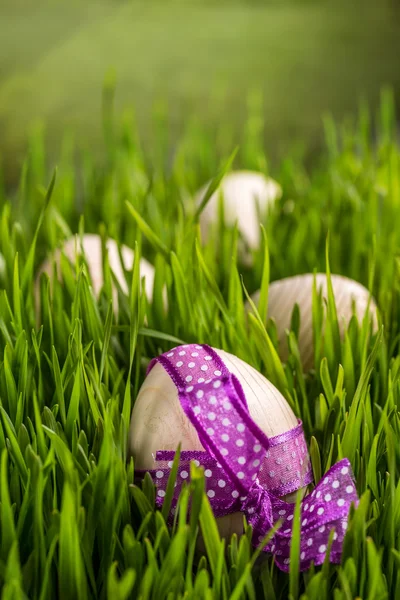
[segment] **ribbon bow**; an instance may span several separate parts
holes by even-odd
[[[205,345],[184,345],[176,348],[152,361],[149,370],[159,361],[177,386],[181,406],[196,430],[205,451],[181,451],[178,481],[188,479],[190,472],[189,464],[191,459],[205,468],[207,494],[216,517],[242,510],[253,529],[253,543],[258,544],[279,519],[283,524],[263,550],[275,555],[277,566],[286,572],[289,568],[292,525],[295,505],[279,498],[306,486],[312,481],[312,472],[301,423],[295,428],[278,436],[268,438],[251,418],[240,382],[227,368],[213,349]],[[301,501],[300,570],[307,570],[313,561],[318,566],[325,558],[330,532],[334,528],[333,541],[329,558],[331,562],[340,563],[343,540],[347,526],[347,519],[351,503],[359,503],[349,461],[345,458],[332,467],[312,492]],[[162,504],[174,451],[160,451],[156,453],[158,468],[149,471],[157,487],[157,502]],[[180,491],[178,485],[175,490],[175,506]]]

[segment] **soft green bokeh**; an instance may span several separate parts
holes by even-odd
[[[165,103],[172,129],[172,140],[185,121],[194,115],[210,126],[223,122],[238,126],[243,119],[249,90],[259,89],[264,93],[265,139],[270,156],[280,156],[296,141],[306,139],[308,148],[320,143],[321,135],[321,114],[330,110],[338,117],[354,113],[363,95],[375,108],[381,86],[388,83],[400,91],[400,20],[392,2],[381,2],[308,2],[159,2],[35,2],[4,0],[0,8],[0,148],[8,177],[12,179],[32,122],[44,118],[51,147],[57,150],[66,126],[71,127],[82,141],[97,149],[101,134],[100,123],[102,87],[108,72],[115,72],[117,84],[117,109],[135,107],[140,127],[147,140],[154,141],[151,131],[152,115],[159,100]]]

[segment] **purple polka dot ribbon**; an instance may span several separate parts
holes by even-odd
[[[207,494],[214,513],[218,517],[241,511],[253,528],[253,542],[256,546],[279,519],[282,523],[272,540],[265,546],[264,551],[273,554],[278,567],[285,571],[289,570],[292,523],[295,505],[280,498],[312,483],[312,472],[301,422],[295,428],[280,435],[268,438],[251,418],[243,390],[236,376],[229,371],[215,351],[208,346],[191,344],[177,347],[153,360],[149,366],[148,373],[157,361],[163,366],[176,386],[182,408],[197,432],[204,451],[182,451],[172,505],[171,516],[175,512],[182,482],[190,479],[190,461],[204,468]],[[340,563],[343,542],[351,503],[359,504],[349,460],[343,459],[332,467],[311,493],[301,501],[300,569],[307,570],[312,562],[317,566],[325,560],[330,532],[334,528],[333,541],[329,558],[332,563]],[[158,467],[148,471],[157,487],[157,506],[162,505],[175,450],[157,451],[155,458]]]

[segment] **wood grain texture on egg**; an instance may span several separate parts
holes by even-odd
[[[257,211],[257,200],[260,206],[261,214],[278,199],[282,196],[282,191],[277,182],[261,173],[249,171],[237,171],[228,174],[223,178],[219,188],[212,196],[201,214],[200,221],[201,230],[203,239],[207,239],[209,228],[218,221],[219,196],[222,194],[224,205],[225,222],[229,226],[233,226],[237,220],[239,230],[243,236],[250,248],[255,249],[260,245],[260,221]],[[209,185],[205,185],[197,194],[196,203],[200,204]]]
[[[178,397],[178,393],[174,383],[164,368],[160,363],[156,363],[146,378],[140,390],[132,412],[129,439],[129,454],[134,457],[136,469],[145,470],[156,468],[155,456],[157,451],[170,450],[175,451],[180,442],[182,451],[193,450],[204,450],[196,431],[183,411]],[[235,375],[241,383],[252,419],[270,438],[294,428],[298,423],[297,418],[280,392],[260,373],[242,360],[224,351],[214,349],[231,373]],[[243,531],[243,514],[235,513],[217,519],[221,535],[228,538],[235,532],[239,534]],[[290,501],[297,495],[294,494],[285,498]]]
[[[279,353],[282,360],[287,360],[288,354],[287,340],[285,331],[290,329],[292,312],[296,303],[299,305],[300,315],[300,325],[298,345],[303,366],[305,370],[312,368],[314,361],[313,329],[312,320],[312,295],[314,274],[306,274],[287,278],[273,282],[269,286],[268,309],[268,318],[273,318],[276,324],[279,342]],[[340,332],[342,338],[353,315],[353,304],[359,323],[363,319],[367,310],[369,297],[369,291],[359,283],[343,276],[337,275],[331,275],[332,286],[335,299]],[[327,279],[325,273],[317,273],[316,278],[317,290],[321,290],[324,306],[327,301]],[[376,304],[371,297],[369,309],[373,325],[373,332],[377,331],[378,325]],[[259,291],[252,296],[253,301],[257,304],[259,299]],[[250,309],[249,303],[246,309]]]
[[[62,247],[57,249],[43,264],[40,269],[35,282],[35,291],[36,305],[39,306],[40,296],[40,277],[42,273],[47,273],[51,279],[53,275],[53,266],[55,263],[57,276],[61,282],[61,258],[62,252],[74,268],[78,255],[84,254],[92,284],[95,297],[98,297],[104,283],[102,249],[102,241],[100,235],[86,234],[81,238],[77,235],[65,241]],[[110,238],[106,243],[110,268],[124,293],[129,294],[128,286],[121,261],[117,242]],[[148,299],[152,298],[154,278],[154,268],[146,259],[140,258],[140,275],[145,277],[145,289]],[[134,255],[132,250],[124,245],[120,245],[124,269],[128,271],[133,269]],[[113,297],[114,307],[117,308],[117,290],[113,284]]]

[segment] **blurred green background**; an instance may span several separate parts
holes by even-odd
[[[134,108],[139,130],[149,146],[155,143],[153,121],[161,102],[169,123],[172,146],[188,119],[197,119],[201,126],[212,129],[229,122],[239,132],[246,113],[250,92],[261,90],[265,143],[271,158],[280,158],[300,140],[311,152],[319,149],[323,136],[322,117],[329,110],[337,118],[355,115],[361,99],[366,99],[373,110],[377,110],[382,86],[391,85],[398,99],[400,92],[400,17],[396,2],[387,0],[355,2],[326,1],[266,2],[224,0],[148,1],[87,1],[3,0],[0,4],[0,154],[7,183],[16,179],[33,123],[45,122],[46,141],[54,158],[58,154],[64,132],[70,130],[80,144],[101,152],[102,121],[101,117],[102,91],[107,74],[113,73],[116,81],[115,107],[118,114],[126,108]]]

